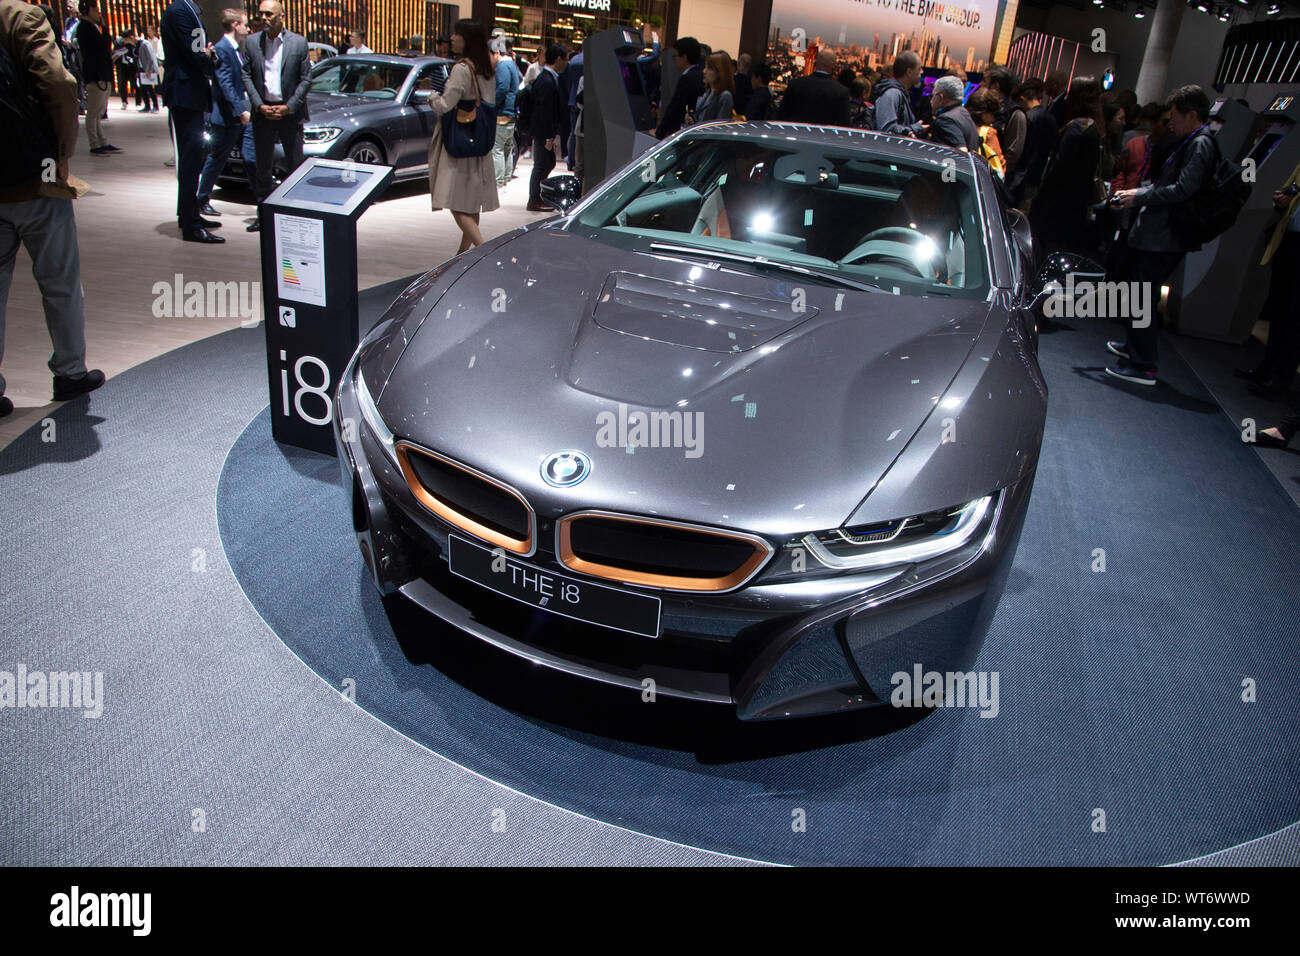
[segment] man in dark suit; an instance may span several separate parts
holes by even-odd
[[[556,43],[549,46],[545,54],[545,65],[533,81],[530,132],[532,139],[533,169],[530,180],[530,193],[527,210],[537,212],[552,212],[551,207],[541,202],[540,186],[556,165],[556,151],[565,127],[564,114],[567,110],[567,102],[562,95],[558,76],[567,69],[568,51],[563,45]]]
[[[980,152],[980,139],[978,129],[962,101],[965,85],[960,79],[952,76],[943,76],[936,81],[931,97],[934,114],[928,137],[935,142],[956,148],[965,148],[974,153]]]
[[[676,66],[681,72],[669,104],[663,108],[655,134],[657,138],[662,139],[678,131],[684,125],[688,111],[693,110],[700,97],[705,93],[702,68],[700,64],[702,50],[698,41],[692,37],[681,37],[673,45]]]
[[[177,213],[183,240],[206,243],[221,243],[226,240],[209,232],[218,223],[201,218],[197,194],[204,157],[203,134],[205,117],[212,105],[210,81],[214,75],[214,66],[207,49],[207,40],[197,5],[191,0],[174,0],[163,13],[160,22],[166,68],[163,84],[163,99],[168,107],[176,140],[178,192]]]
[[[270,193],[275,144],[278,138],[283,147],[287,175],[295,170],[303,159],[303,124],[309,117],[306,95],[310,85],[310,64],[306,39],[284,28],[282,7],[278,0],[261,0],[258,9],[264,23],[263,31],[248,37],[244,44],[243,73],[245,90],[252,104],[252,121],[257,170],[256,197],[260,205]],[[260,231],[260,218],[248,227],[249,232]]]
[[[749,104],[753,91],[751,73],[753,62],[750,54],[741,53],[736,62],[736,71],[733,78],[735,88],[734,97],[734,110],[741,115],[748,117]]]
[[[202,216],[220,216],[219,212],[210,205],[210,197],[218,176],[228,160],[241,128],[251,122],[250,106],[243,84],[242,62],[240,49],[248,34],[246,14],[240,9],[230,8],[222,11],[223,38],[213,47],[213,54],[216,59],[216,84],[214,92],[215,105],[209,116],[211,131],[210,153],[200,176],[197,198]]]
[[[783,96],[778,114],[779,120],[819,125],[849,126],[851,113],[849,90],[831,75],[836,63],[836,55],[831,49],[823,48],[818,52],[815,64],[815,72],[808,76],[796,78],[789,83]]]

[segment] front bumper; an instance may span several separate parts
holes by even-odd
[[[979,651],[1012,561],[1033,482],[1033,472],[1002,492],[986,529],[968,547],[946,558],[946,565],[901,568],[775,584],[756,583],[726,594],[689,594],[626,586],[625,590],[656,594],[662,601],[662,633],[658,639],[639,637],[560,617],[508,599],[450,573],[447,564],[448,535],[459,532],[423,508],[413,497],[390,451],[364,422],[357,394],[355,360],[341,380],[336,400],[335,438],[359,547],[371,578],[382,594],[399,593],[444,621],[508,653],[548,668],[642,693],[652,680],[656,694],[734,706],[740,719],[772,719],[889,706],[891,676],[921,666],[924,671],[966,671]],[[526,562],[557,574],[580,578],[543,545]],[[548,542],[554,524],[543,519],[538,539]]]

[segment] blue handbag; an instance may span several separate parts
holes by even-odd
[[[443,146],[449,155],[456,158],[481,157],[489,154],[494,146],[496,134],[496,104],[489,105],[479,97],[472,101],[467,99],[459,102],[456,109],[447,111],[441,118]],[[471,65],[468,65],[477,91],[478,78]]]

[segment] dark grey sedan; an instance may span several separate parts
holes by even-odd
[[[919,675],[963,673],[970,666],[997,603],[1031,493],[1044,429],[1047,389],[1038,365],[1034,309],[1048,277],[1033,278],[1025,217],[1003,207],[986,163],[964,151],[871,133],[776,123],[721,123],[689,128],[655,147],[557,217],[505,234],[434,269],[406,290],[363,342],[339,384],[334,425],[358,542],[374,583],[508,653],[607,685],[734,706],[742,719],[781,717],[897,704],[900,673],[920,700]]]
[[[335,56],[321,62],[312,69],[312,83],[308,98],[310,118],[304,129],[304,155],[394,166],[396,180],[414,178],[427,174],[427,150],[437,118],[427,101],[432,92],[442,93],[453,61],[431,56],[409,58],[389,55],[367,54]],[[247,182],[238,145],[233,151],[220,179],[227,182]],[[283,151],[278,143],[275,148],[274,173],[281,178],[285,175]]]

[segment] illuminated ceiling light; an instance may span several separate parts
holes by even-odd
[[[1274,16],[1278,14],[1283,10],[1279,3],[1272,3],[1265,11],[1267,16]]]
[[[1136,10],[1135,14],[1135,18],[1140,19],[1145,18],[1146,14],[1145,8],[1139,5]]]

